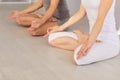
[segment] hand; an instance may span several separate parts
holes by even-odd
[[[62,27],[56,26],[52,27],[51,27],[47,29],[47,34],[43,37],[46,37],[50,35],[52,33],[61,31],[64,30],[60,28]]]
[[[79,46],[82,42],[84,37],[82,36],[84,36],[82,32],[78,29],[74,30],[73,29],[73,33],[75,33],[77,35],[78,39],[78,44]],[[86,39],[87,39],[87,38],[86,37]]]
[[[33,21],[30,28],[28,28],[28,31],[35,31],[37,29],[43,24],[40,19],[37,19]]]
[[[74,29],[76,30],[72,30],[74,31],[72,32],[76,34],[78,38],[80,38],[84,35],[83,34],[79,29]]]
[[[77,59],[79,59],[84,56],[87,55],[87,54],[95,42],[96,41],[90,41],[86,40],[83,44],[80,50],[77,55]]]
[[[20,12],[18,11],[13,11],[10,16],[7,17],[10,19],[16,19],[20,14]]]
[[[36,15],[40,18],[44,17],[43,16],[42,14],[36,13],[34,14]]]

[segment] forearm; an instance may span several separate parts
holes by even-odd
[[[102,28],[103,24],[104,21],[102,20],[97,20],[91,32],[90,33],[89,41],[95,41],[97,38]]]
[[[39,0],[24,10],[20,11],[20,13],[29,13],[33,12],[37,10],[43,6],[43,4],[42,0]]]
[[[99,9],[97,18],[92,30],[90,34],[89,42],[90,41],[94,41],[98,38],[97,37],[99,34],[103,26],[104,22],[104,21],[109,10],[112,5],[113,1],[114,0],[101,0],[101,3]]]
[[[60,26],[62,29],[65,29],[69,27],[80,20],[86,16],[86,12],[84,8],[82,7],[84,6],[81,6],[78,12],[71,17],[67,22]]]
[[[41,18],[42,23],[44,23],[50,18],[53,16],[58,6],[59,2],[59,0],[51,0],[51,3],[49,8],[45,13],[42,19]]]

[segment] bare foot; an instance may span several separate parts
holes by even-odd
[[[79,40],[80,43],[84,43],[84,41],[88,40],[89,36],[89,34],[81,32],[78,28],[77,30],[72,31],[78,36]],[[98,43],[102,42],[103,41],[97,40],[95,41]]]
[[[18,17],[20,13],[19,11],[14,11],[10,14],[11,15],[6,18],[12,19],[16,19],[16,17]]]
[[[89,35],[82,32],[78,29],[72,31],[78,36],[78,40],[79,44],[84,43],[84,41],[86,41],[89,37]]]

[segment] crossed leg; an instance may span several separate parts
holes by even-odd
[[[108,42],[107,42],[96,40],[96,42],[92,47],[86,56],[83,56],[79,59],[77,59],[77,56],[80,49],[82,45],[78,40],[78,37],[73,33],[71,32],[56,32],[58,33],[53,33],[49,36],[48,40],[49,44],[55,47],[68,50],[72,50],[73,51],[74,49],[74,60],[77,65],[84,65],[100,61],[112,58],[118,55],[119,53],[120,47],[115,45],[115,44]],[[82,42],[82,38],[83,37],[79,37],[79,40],[80,38]]]
[[[48,43],[51,45],[58,48],[69,50],[73,51],[73,50],[77,48],[78,44],[78,41],[70,37],[62,37],[55,39]]]
[[[83,40],[87,39],[88,37],[89,36],[85,35],[79,31],[78,32],[78,29],[76,33],[70,32],[61,32],[53,33],[49,36],[48,40],[49,39],[48,41],[51,46],[57,47],[63,49],[74,51],[79,45],[83,43]]]
[[[30,27],[31,26],[33,21],[38,20],[40,21],[43,16],[44,15],[38,14],[40,15],[32,14],[22,14],[24,15],[20,15],[18,18],[17,16],[16,23],[22,26]],[[52,18],[54,17],[50,18],[47,22],[46,20],[46,23],[45,23],[38,28],[39,29],[31,30],[29,27],[28,31],[31,35],[36,36],[41,36],[47,33],[47,29],[50,27],[57,26],[58,25],[57,22],[56,18]]]
[[[30,27],[32,23],[32,21],[37,20],[35,19],[39,19],[39,17],[35,14],[23,14],[19,16],[16,18],[16,23],[22,26],[25,26]]]

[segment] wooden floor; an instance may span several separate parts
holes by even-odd
[[[15,24],[14,21],[7,19],[6,16],[8,16],[11,11],[15,9],[21,9],[27,6],[28,5],[0,5],[0,80],[120,80],[120,55],[110,60],[100,62],[89,65],[83,66],[78,66],[74,63],[73,58],[73,52],[68,51],[55,48],[49,46],[47,42],[47,39],[42,37],[34,37],[30,36],[26,30],[28,28],[21,27]]]

